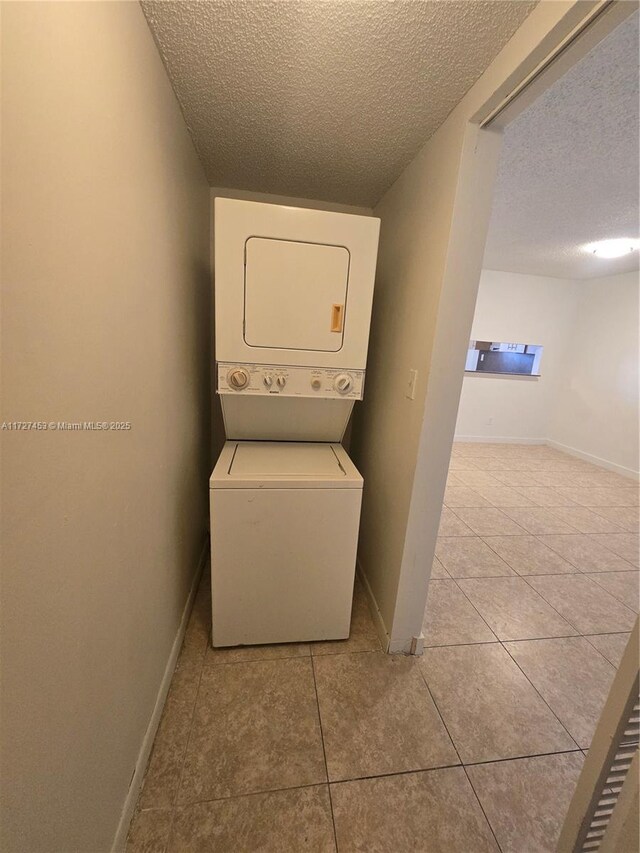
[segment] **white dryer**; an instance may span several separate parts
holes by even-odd
[[[337,639],[348,637],[363,481],[340,443],[355,401],[362,399],[380,221],[376,218],[225,199],[215,199],[215,284],[217,391],[221,401],[227,442],[210,479],[213,646]]]
[[[349,629],[363,480],[341,445],[327,443],[260,442],[227,441],[210,479],[210,500],[212,551],[212,641],[214,646],[293,642],[347,638]]]

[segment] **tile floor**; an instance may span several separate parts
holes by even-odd
[[[638,491],[630,481],[544,446],[456,444],[453,451],[424,626],[425,652],[421,659],[382,655],[362,588],[357,583],[349,641],[218,650],[209,647],[209,578],[205,572],[170,689],[129,836],[127,853],[181,853],[185,851],[390,853],[421,851],[428,853],[540,853],[552,851],[600,711],[638,609]]]

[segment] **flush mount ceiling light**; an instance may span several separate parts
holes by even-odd
[[[598,257],[608,259],[617,258],[623,256],[639,249],[640,247],[640,240],[633,238],[619,238],[599,241],[586,246],[584,250],[593,254]]]

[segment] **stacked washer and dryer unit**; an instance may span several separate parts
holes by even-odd
[[[355,400],[362,400],[380,221],[369,217],[217,198],[215,202],[215,336],[217,392],[220,396],[227,440],[210,479],[212,602],[212,645],[225,646],[341,639],[349,635],[363,480],[341,444]]]

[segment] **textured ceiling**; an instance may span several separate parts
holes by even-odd
[[[602,239],[639,236],[639,172],[638,11],[628,18],[506,128],[484,265],[491,269],[569,278],[592,278],[638,269],[638,252],[617,260],[606,260],[584,253],[583,245]]]
[[[218,0],[207,2],[152,0],[141,3],[212,185],[369,206],[376,203],[535,6],[535,2],[500,0],[395,0]]]

